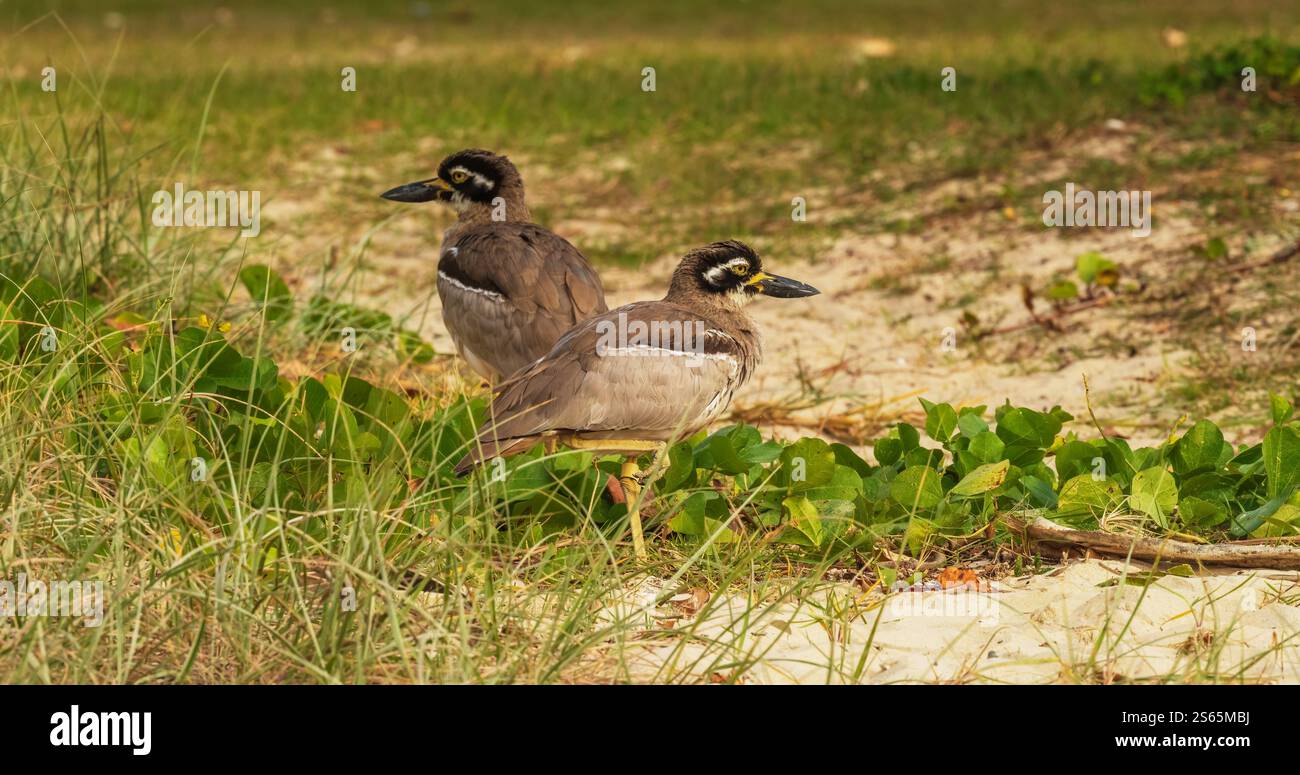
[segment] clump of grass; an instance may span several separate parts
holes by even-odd
[[[70,143],[49,157],[13,138],[5,150],[4,322],[0,324],[0,483],[9,537],[0,556],[0,577],[104,580],[108,599],[102,628],[86,628],[79,619],[22,619],[0,645],[0,673],[9,682],[362,681],[582,681],[593,653],[615,650],[646,627],[642,610],[607,615],[636,576],[687,576],[699,558],[720,556],[708,541],[684,559],[670,545],[648,569],[628,569],[619,508],[599,498],[605,474],[588,464],[522,472],[497,486],[474,486],[450,476],[449,466],[465,449],[483,400],[440,395],[414,402],[358,377],[347,364],[295,381],[282,379],[268,345],[304,347],[312,338],[334,337],[339,315],[374,314],[344,306],[313,315],[310,303],[292,323],[271,319],[270,307],[226,305],[199,316],[172,294],[192,292],[194,262],[221,262],[222,250],[200,239],[162,233],[137,211],[148,189],[110,154],[93,129],[81,135],[60,124]],[[764,547],[751,542],[727,549],[718,583],[767,584],[751,575]],[[375,332],[362,329],[383,363],[402,357]],[[215,327],[219,320],[233,321],[229,342]]]

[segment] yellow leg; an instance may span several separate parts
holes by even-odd
[[[634,551],[636,558],[640,561],[645,561],[648,556],[646,550],[642,524],[640,516],[641,486],[636,479],[639,469],[636,457],[629,457],[624,461],[621,471],[620,483],[623,487],[632,533]]]
[[[633,439],[586,439],[574,437],[557,436],[553,438],[557,441],[577,450],[603,451],[612,454],[617,452],[627,454],[634,452],[639,453],[657,451],[665,446],[664,442]]]

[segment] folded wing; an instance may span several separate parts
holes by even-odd
[[[599,277],[584,256],[567,241],[535,224],[503,222],[468,231],[444,244],[439,265],[438,287],[443,303],[443,319],[457,345],[471,362],[478,359],[493,370],[495,378],[508,375],[546,354],[561,335],[576,323],[607,310]]]
[[[749,376],[758,355],[713,320],[703,319],[678,305],[660,301],[629,305],[585,321],[561,337],[549,354],[499,387],[490,415],[479,436],[479,448],[462,461],[457,470],[466,470],[481,460],[524,450],[546,434],[566,433],[588,438],[634,438],[642,440],[664,440],[692,433],[720,415],[728,406],[733,391]]]

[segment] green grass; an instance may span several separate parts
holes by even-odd
[[[147,170],[289,196],[329,189],[341,197],[338,217],[374,216],[372,176],[389,182],[428,172],[441,154],[469,144],[506,150],[557,172],[533,187],[559,196],[538,201],[548,217],[580,216],[597,187],[601,206],[635,214],[635,235],[596,251],[600,259],[646,258],[673,246],[741,231],[769,236],[783,249],[869,222],[872,199],[858,192],[877,167],[907,178],[898,162],[924,149],[929,179],[1008,173],[1022,149],[1118,115],[1148,110],[1164,68],[1187,58],[1183,52],[1159,45],[1160,30],[1177,19],[1199,50],[1250,31],[1290,35],[1300,19],[1261,5],[1226,11],[1211,3],[1100,7],[1082,19],[1005,2],[971,15],[934,3],[937,27],[907,2],[867,8],[852,3],[747,4],[701,11],[687,4],[619,11],[617,22],[596,11],[573,13],[578,24],[550,38],[556,16],[515,3],[436,11],[458,20],[405,18],[409,3],[384,4],[359,18],[340,8],[338,24],[322,24],[314,10],[264,12],[235,3],[228,26],[201,12],[162,25],[150,4],[122,7],[127,27],[106,35],[99,14],[72,3],[56,20],[16,6],[10,61],[25,77],[11,80],[5,111],[40,128],[57,114],[92,117],[107,112],[106,131],[115,148],[144,158]],[[1245,149],[1297,138],[1293,112],[1269,104],[1251,106],[1194,99],[1201,92],[1228,87],[1231,78],[1190,86],[1191,103],[1165,107],[1158,123],[1205,126],[1197,132],[1242,136]],[[298,179],[293,169],[322,146],[348,149],[332,180]],[[788,200],[797,194],[809,198],[811,227],[796,237],[788,234]],[[896,41],[895,57],[862,59],[856,45],[869,34]],[[61,87],[57,96],[40,92],[38,72],[47,62],[58,66]],[[1117,158],[1109,170],[1075,172],[1107,182],[1121,178],[1137,161]],[[951,65],[960,73],[957,92],[939,91],[939,68]],[[358,68],[358,91],[342,92],[338,70],[347,64]],[[657,67],[657,91],[640,91],[642,66]],[[846,206],[854,215],[828,223],[825,211]],[[605,159],[617,156],[634,163],[612,170]]]
[[[914,234],[991,204],[953,202],[934,215],[899,221],[884,204],[905,205],[939,180],[990,177],[1008,180],[996,206],[1034,207],[1036,191],[1019,185],[1022,151],[1065,143],[1117,115],[1198,145],[1177,158],[1142,155],[1079,165],[1068,178],[1095,187],[1214,168],[1235,154],[1262,153],[1300,140],[1292,102],[1240,100],[1217,71],[1227,58],[1200,60],[1158,44],[1164,26],[1187,29],[1197,50],[1266,33],[1294,42],[1300,13],[1250,3],[1104,4],[1088,15],[1010,1],[973,12],[952,3],[882,3],[661,4],[627,9],[587,2],[564,17],[518,2],[449,6],[412,21],[407,1],[340,9],[331,24],[310,3],[273,12],[234,2],[230,19],[139,1],[120,5],[125,31],[107,29],[98,3],[8,4],[0,8],[8,73],[0,103],[0,264],[11,314],[0,325],[0,574],[108,580],[106,625],[29,618],[0,635],[0,678],[24,682],[537,682],[647,680],[626,658],[649,640],[676,652],[655,680],[741,680],[753,662],[748,621],[700,652],[693,631],[647,631],[641,611],[611,603],[649,576],[665,580],[660,597],[697,588],[745,596],[754,619],[784,603],[814,609],[832,631],[873,615],[880,602],[826,597],[825,578],[847,572],[870,587],[989,523],[990,508],[1030,502],[1027,488],[953,511],[901,502],[926,487],[890,488],[893,478],[926,466],[914,444],[872,466],[837,449],[836,463],[856,476],[853,518],[769,500],[783,467],[754,457],[742,471],[718,462],[697,439],[688,476],[650,512],[652,558],[643,566],[633,561],[623,513],[600,494],[603,476],[585,460],[542,459],[500,486],[456,480],[445,470],[467,441],[482,393],[454,378],[449,357],[429,355],[352,289],[371,229],[393,214],[373,194],[431,170],[443,152],[475,144],[518,155],[543,222],[582,217],[597,207],[622,229],[583,248],[599,262],[643,262],[690,244],[742,234],[786,256],[811,258],[838,235],[892,231]],[[149,225],[149,194],[175,181],[262,190],[266,197],[310,201],[306,220],[253,245]],[[357,303],[359,310],[300,299],[291,319],[269,323],[236,277],[250,263],[284,263],[285,252],[318,281],[320,296]],[[1239,486],[1223,511],[1256,508],[1288,483],[1246,459],[1224,469]],[[336,265],[296,251],[297,233],[337,234],[348,245]],[[857,642],[826,666],[826,680],[862,680],[868,643]],[[948,491],[974,468],[955,439],[935,473]],[[1064,482],[1040,462],[1050,432],[1016,465],[1058,495]],[[362,351],[342,357],[334,333],[343,318],[359,323]],[[856,46],[867,35],[895,41],[894,57],[862,60]],[[245,359],[212,350],[226,338],[199,325],[201,315],[233,324],[229,337]],[[1224,226],[1271,227],[1261,212],[1225,212]],[[1062,665],[1064,680],[1092,680],[1095,657]],[[811,223],[791,227],[789,200],[807,196]],[[958,92],[939,91],[939,67],[958,67]],[[339,67],[359,68],[357,93],[339,90]],[[38,71],[57,65],[59,91],[41,92]],[[644,65],[657,67],[657,92],[639,90]],[[1145,468],[1173,458],[1173,447],[1140,455]],[[46,325],[59,337],[53,354],[38,347]],[[1241,379],[1251,387],[1278,379],[1277,371]],[[204,459],[208,476],[190,480],[192,458]],[[1193,668],[1188,680],[1215,680],[1215,670]],[[331,163],[315,163],[323,149],[343,149]],[[918,271],[943,273],[944,258]]]

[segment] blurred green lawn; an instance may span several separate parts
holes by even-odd
[[[347,145],[356,199],[371,199],[372,177],[393,184],[433,167],[439,154],[469,145],[500,149],[540,164],[562,195],[538,202],[543,218],[574,216],[596,207],[636,214],[640,235],[594,250],[596,258],[646,259],[679,242],[769,231],[787,219],[791,196],[818,197],[841,207],[818,228],[878,228],[868,205],[898,195],[900,184],[871,175],[878,166],[923,156],[929,179],[1007,171],[1023,151],[1077,128],[1148,107],[1151,81],[1166,67],[1210,46],[1264,34],[1295,41],[1300,30],[1300,4],[1256,2],[1098,2],[1084,6],[1020,1],[972,4],[953,1],[650,3],[401,2],[344,4],[234,2],[184,11],[164,2],[16,2],[0,6],[10,84],[3,98],[4,132],[54,125],[55,99],[39,89],[39,72],[48,62],[59,69],[58,109],[77,117],[107,112],[109,140],[162,177],[179,168],[193,178],[277,194],[310,192],[324,182],[294,175],[294,162],[324,146]],[[1252,132],[1237,106],[1188,106],[1161,116],[1181,130],[1233,137]],[[1265,125],[1261,143],[1295,134],[1295,123]],[[1186,32],[1189,45],[1176,49],[1161,43],[1167,27]],[[357,67],[357,92],[340,90],[340,69]],[[940,91],[940,69],[957,69],[958,91]],[[656,92],[641,91],[642,67],[657,70]],[[429,158],[412,159],[415,147],[429,148]]]

